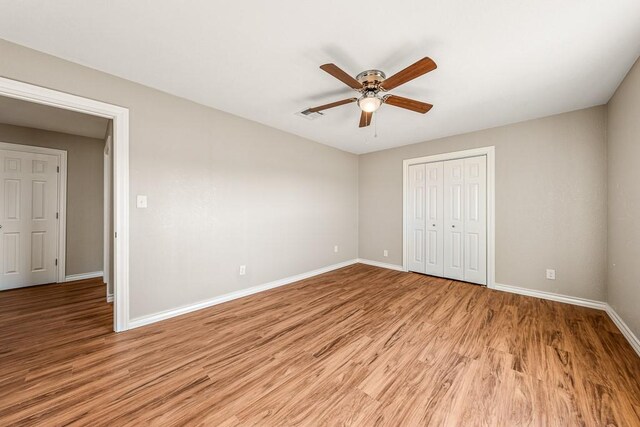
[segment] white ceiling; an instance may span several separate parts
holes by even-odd
[[[44,105],[25,101],[7,97],[0,96],[0,123],[26,127],[83,136],[94,138],[104,139],[106,134],[108,123],[108,119]]]
[[[407,0],[358,2],[339,0],[220,1],[24,0],[0,3],[0,37],[348,151],[362,153],[500,125],[606,103],[640,53],[640,0],[541,0],[535,1]],[[378,68],[390,75],[424,56],[431,56],[438,65],[438,69],[397,89],[393,93],[432,103],[434,107],[426,116],[384,105],[375,116],[378,136],[374,138],[375,126],[358,129],[359,110],[355,104],[329,109],[323,117],[313,121],[294,115],[305,108],[349,97],[354,93],[317,67],[332,61],[353,75],[368,68]]]

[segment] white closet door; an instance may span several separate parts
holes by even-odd
[[[464,230],[464,281],[485,285],[487,284],[486,259],[487,242],[486,235],[486,156],[464,159],[464,199],[465,203]]]
[[[443,276],[444,272],[444,251],[443,230],[444,226],[443,187],[443,170],[444,166],[443,162],[427,163],[426,166],[426,256],[426,273],[430,275],[439,276]]]
[[[0,150],[0,199],[2,203],[0,210],[0,289],[7,289],[56,282],[57,268],[55,262],[57,254],[57,202],[58,197],[57,176],[58,158],[55,156],[5,150]]]
[[[464,160],[451,160],[444,162],[444,270],[443,276],[451,279],[464,280],[464,218],[465,214],[464,203]]]
[[[409,243],[408,264],[408,269],[415,272],[426,273],[426,247],[425,236],[426,216],[425,187],[426,179],[425,174],[426,168],[425,164],[409,165],[409,183],[408,206],[409,213],[408,234]]]

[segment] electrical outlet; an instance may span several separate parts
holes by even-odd
[[[383,252],[383,256],[386,257],[388,257],[388,250],[385,249]]]
[[[239,275],[245,275],[246,273],[246,265],[241,265],[239,269]]]
[[[556,278],[556,271],[553,269],[547,269],[546,272],[546,279],[553,280],[557,279]]]
[[[334,248],[334,253],[338,253],[339,252],[339,248],[338,245],[335,245]]]

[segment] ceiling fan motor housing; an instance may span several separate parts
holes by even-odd
[[[363,85],[364,90],[379,90],[379,86],[386,78],[385,73],[379,70],[367,70],[360,73],[356,76],[356,80]]]

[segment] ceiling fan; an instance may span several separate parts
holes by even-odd
[[[303,114],[316,113],[331,108],[351,103],[357,102],[361,112],[359,127],[365,127],[370,125],[373,114],[383,103],[424,114],[430,110],[433,105],[411,99],[389,94],[382,94],[431,71],[438,67],[430,57],[425,57],[390,77],[386,78],[385,73],[379,70],[367,70],[360,73],[354,78],[332,63],[321,65],[321,69],[344,83],[361,94],[362,96],[345,99],[305,110]]]

